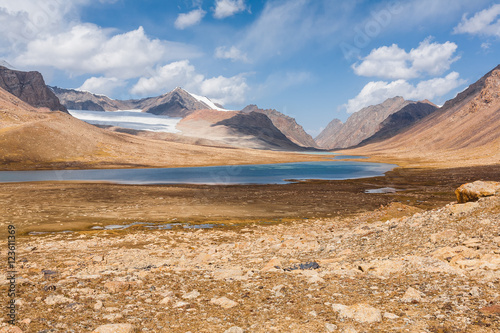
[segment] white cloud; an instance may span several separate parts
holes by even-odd
[[[183,13],[179,14],[174,24],[176,28],[181,30],[191,26],[199,24],[203,18],[206,14],[204,10],[200,8],[201,9],[196,9],[191,11],[187,13]]]
[[[145,74],[147,70],[161,61],[169,61],[196,56],[197,52],[193,48],[180,43],[164,41],[147,37],[142,27],[126,33],[110,36],[112,31],[103,29],[93,24],[81,24],[72,27],[69,31],[30,41],[25,52],[18,56],[15,60],[16,64],[24,66],[49,66],[66,71],[73,75],[86,74],[104,74],[105,76],[126,79],[140,76]]]
[[[121,80],[117,78],[99,77],[91,77],[84,82],[82,86],[80,86],[77,90],[89,91],[95,94],[110,95],[118,88],[123,88],[127,84],[126,81]]]
[[[233,46],[232,47],[228,49],[227,47],[220,47],[216,48],[215,55],[216,58],[223,59],[229,59],[232,61],[241,61],[246,63],[249,62],[247,55],[237,48],[237,47]]]
[[[408,100],[416,100],[431,99],[442,96],[465,83],[465,81],[459,78],[458,72],[453,72],[444,77],[436,78],[419,82],[416,86],[403,79],[390,82],[380,81],[368,83],[355,98],[351,99],[344,106],[348,113],[356,112],[367,106],[374,105],[381,103],[387,99],[397,96],[401,96]]]
[[[205,96],[209,96],[212,101],[219,104],[224,105],[232,103],[243,103],[245,100],[245,95],[249,88],[246,82],[245,76],[241,74],[239,75],[228,78],[220,76],[204,80],[201,84],[200,89],[200,93]]]
[[[465,33],[475,35],[495,36],[500,37],[500,4],[496,4],[488,9],[483,10],[475,14],[473,17],[469,18],[465,14],[462,18],[462,20],[454,29],[454,33],[460,34],[461,33]]]
[[[186,60],[171,63],[167,65],[157,68],[155,72],[148,78],[143,77],[134,85],[130,92],[135,95],[139,95],[144,96],[164,93],[171,90],[177,86],[181,86],[190,92],[208,97],[213,101],[222,105],[230,103],[243,103],[245,100],[245,95],[249,88],[246,82],[246,77],[242,74],[227,78],[222,76],[207,79],[202,75],[196,72],[195,67]]]
[[[362,59],[361,63],[357,63],[352,66],[353,70],[357,75],[371,77],[377,77],[393,79],[407,79],[416,78],[426,74],[435,76],[440,75],[449,69],[451,64],[459,58],[453,56],[457,48],[456,44],[448,41],[442,44],[438,43],[431,43],[429,38],[421,42],[418,47],[407,52],[394,44],[390,46],[385,46],[372,50],[369,55]]]
[[[221,19],[232,16],[236,14],[245,10],[246,9],[245,0],[216,0],[215,4],[214,17],[218,19]]]

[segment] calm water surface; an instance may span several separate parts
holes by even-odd
[[[173,168],[125,169],[62,170],[32,171],[0,171],[0,183],[15,182],[54,181],[103,181],[122,184],[284,184],[292,181],[312,179],[337,180],[380,176],[396,167],[396,165],[389,164],[341,161],[327,161],[323,162],[302,162],[278,164],[226,166]]]

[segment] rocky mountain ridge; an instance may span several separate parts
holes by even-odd
[[[53,111],[59,111],[67,113],[67,109],[61,104],[59,100],[50,88],[46,85],[42,75],[38,72],[34,71],[26,72],[14,70],[6,67],[0,66],[0,88],[1,88],[25,102],[36,108],[47,108]]]
[[[399,156],[403,158],[416,158],[431,161],[440,161],[452,158],[466,160],[471,162],[488,164],[495,163],[500,163],[500,66],[496,67],[454,98],[448,101],[439,109],[390,139],[370,144],[353,151],[380,156]]]
[[[244,109],[240,110],[244,113],[256,112],[260,113],[265,114],[280,131],[290,140],[296,144],[303,147],[317,147],[317,145],[313,138],[307,133],[305,131],[302,126],[297,123],[295,119],[280,112],[274,109],[261,109],[254,105],[247,105]]]

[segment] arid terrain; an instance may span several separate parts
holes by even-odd
[[[252,223],[229,225],[223,228],[158,230],[130,229],[109,231],[100,230],[18,237],[18,326],[25,332],[248,332],[496,332],[500,329],[500,196],[494,196],[463,204],[450,203],[431,210],[422,209],[397,201],[374,210],[328,218],[299,219],[267,225]],[[2,279],[2,303],[5,303],[8,280]],[[454,199],[447,186],[439,200]],[[435,179],[435,187],[427,190],[436,191],[444,184]],[[6,242],[2,240],[2,256],[6,251]]]

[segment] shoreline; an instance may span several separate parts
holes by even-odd
[[[243,223],[249,224],[260,221],[273,221],[280,219],[287,221],[306,219],[343,217],[374,210],[395,203],[426,210],[435,208],[455,200],[453,192],[461,184],[476,180],[500,180],[500,169],[497,165],[472,168],[438,169],[396,168],[379,177],[327,181],[313,180],[298,183],[270,185],[121,185],[106,183],[80,182],[4,183],[0,188],[0,198],[4,203],[0,209],[0,223],[15,223],[18,227],[20,234],[33,231],[87,230],[95,225],[124,224],[132,222],[170,223],[174,221],[190,223]],[[385,187],[397,188],[397,193],[368,194],[364,190]]]

